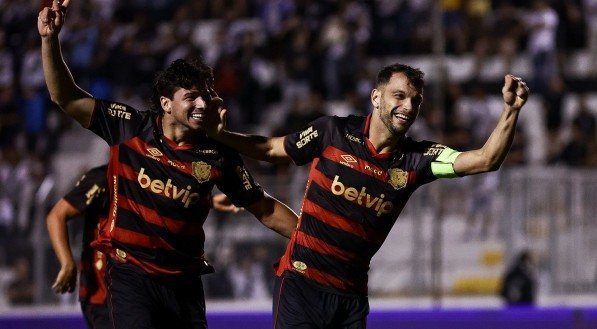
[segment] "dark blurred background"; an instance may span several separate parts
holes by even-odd
[[[502,277],[511,261],[523,250],[531,252],[538,286],[538,304],[548,305],[568,299],[597,305],[596,207],[597,193],[597,64],[597,0],[512,1],[466,0],[144,0],[73,0],[61,38],[64,56],[78,84],[97,98],[116,100],[146,110],[153,74],[175,59],[201,56],[215,69],[215,88],[229,109],[229,125],[235,130],[278,136],[297,130],[320,115],[367,114],[370,110],[369,96],[377,72],[385,63],[402,62],[424,69],[427,81],[423,109],[411,133],[415,138],[440,141],[457,149],[477,148],[487,138],[501,110],[501,86],[506,72],[521,76],[530,86],[531,96],[522,113],[514,146],[499,173],[445,182],[417,192],[370,268],[371,297],[446,299],[461,296],[499,307]],[[0,308],[27,305],[76,305],[76,295],[56,296],[49,288],[58,268],[45,228],[45,214],[85,170],[107,160],[107,145],[64,115],[48,98],[41,65],[39,37],[36,26],[39,1],[0,0]],[[208,256],[215,263],[218,273],[205,277],[208,300],[268,300],[271,296],[272,265],[283,252],[285,241],[264,229],[246,214],[230,215],[213,213],[206,225]],[[264,188],[299,211],[306,177],[305,169],[262,164],[246,159],[250,168]],[[79,222],[73,221],[71,232],[73,248],[80,248]]]

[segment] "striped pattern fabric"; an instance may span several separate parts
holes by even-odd
[[[96,100],[96,106],[89,129],[104,139],[110,146],[110,158],[107,175],[110,200],[108,220],[103,223],[99,238],[92,244],[117,261],[133,263],[151,275],[201,274],[214,272],[204,256],[205,234],[203,224],[211,207],[211,191],[215,185],[238,206],[243,207],[251,204],[263,196],[263,191],[246,170],[240,157],[236,152],[206,137],[199,137],[195,143],[178,145],[163,135],[160,118],[146,112],[140,112],[124,104]]]
[[[322,117],[314,121],[303,130],[286,136],[284,143],[286,151],[297,165],[311,164],[310,171],[300,215],[298,229],[293,235],[277,269],[277,275],[281,276],[286,271],[294,271],[323,286],[342,293],[367,295],[368,272],[371,259],[380,248],[410,196],[419,187],[436,179],[430,166],[444,150],[452,150],[442,145],[427,141],[415,141],[406,137],[393,152],[378,154],[368,139],[369,117],[350,116],[346,117]]]

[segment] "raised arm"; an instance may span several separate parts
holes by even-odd
[[[64,0],[61,4],[58,0],[54,0],[51,8],[47,7],[43,8],[39,13],[37,25],[41,40],[41,52],[44,74],[51,100],[59,106],[63,111],[76,120],[85,127],[89,125],[93,111],[95,102],[92,96],[78,86],[75,82],[62,56],[58,34],[63,26],[66,14],[66,10],[71,0]]]
[[[505,158],[509,150],[512,143],[519,114],[522,107],[526,102],[528,98],[529,91],[526,83],[519,78],[511,75],[506,75],[504,85],[502,89],[503,98],[504,102],[503,111],[496,126],[483,146],[479,149],[463,152],[456,159],[453,166],[456,173],[461,176],[470,175],[498,170]]]
[[[288,238],[289,238],[296,227],[298,219],[297,215],[287,206],[276,199],[265,193],[263,198],[245,208],[250,212],[264,225],[270,229]]]
[[[64,199],[60,199],[51,210],[47,216],[46,220],[49,236],[55,253],[59,261],[61,268],[52,286],[53,290],[58,293],[73,292],[76,286],[77,274],[77,267],[70,247],[67,220],[79,214],[79,211]]]
[[[207,108],[206,112],[205,129],[208,136],[235,149],[240,153],[254,159],[275,163],[290,162],[290,158],[284,148],[284,137],[269,137],[232,132],[226,129],[226,109],[222,109],[222,100],[218,97],[214,97]]]

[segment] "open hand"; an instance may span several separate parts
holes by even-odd
[[[73,292],[75,290],[77,279],[77,270],[76,265],[72,262],[61,267],[61,268],[52,287],[53,290],[57,293]]]
[[[518,111],[526,102],[528,98],[529,93],[529,89],[526,84],[521,78],[509,74],[505,76],[505,82],[502,91],[504,102],[506,105]]]
[[[206,108],[205,115],[204,128],[208,136],[213,138],[215,137],[226,128],[226,111],[223,107],[223,100],[219,97],[213,97],[210,101]]]
[[[64,20],[66,15],[66,11],[70,3],[70,0],[65,0],[61,1],[57,0],[53,0],[51,7],[46,7],[42,8],[38,16],[38,20],[37,24],[39,33],[41,37],[49,37],[57,35],[60,31],[64,23]]]

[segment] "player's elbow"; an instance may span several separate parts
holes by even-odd
[[[499,170],[505,157],[500,154],[482,149],[481,152],[477,152],[477,173],[491,172]]]
[[[482,164],[481,168],[481,172],[493,172],[499,170],[501,166],[502,162],[502,160],[498,158],[489,158]]]

